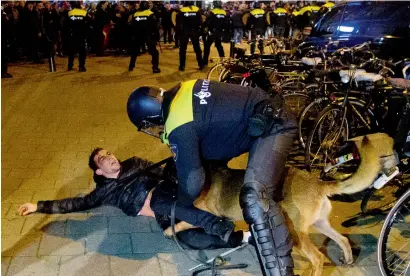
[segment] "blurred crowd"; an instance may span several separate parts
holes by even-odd
[[[1,1],[2,15],[2,57],[9,61],[24,60],[35,63],[43,63],[44,59],[52,55],[66,56],[70,43],[69,13],[73,8],[74,1]],[[86,52],[101,56],[106,53],[129,54],[132,34],[130,18],[139,8],[141,2],[148,2],[149,8],[153,13],[157,22],[158,40],[164,43],[175,43],[174,47],[179,48],[178,30],[175,25],[175,16],[187,1],[81,1],[81,9],[85,10],[87,18],[86,37]],[[332,6],[326,2],[289,1],[285,2],[275,1],[258,1],[259,7],[264,10],[265,36],[284,36],[299,35],[304,28],[313,26],[314,21]],[[223,41],[227,42],[234,38],[236,43],[240,43],[250,29],[247,23],[247,17],[254,8],[254,2],[246,1],[228,1],[222,3],[222,9],[225,10],[230,28],[223,33]],[[205,22],[208,15],[212,8],[212,2],[191,1],[200,8],[200,12]],[[207,31],[205,24],[200,34],[202,41],[206,41]],[[143,44],[140,54],[146,52],[146,48]],[[7,71],[2,63],[2,74]]]

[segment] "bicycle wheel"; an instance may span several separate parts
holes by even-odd
[[[303,148],[306,148],[306,144],[308,139],[309,132],[313,127],[316,120],[321,111],[325,108],[329,101],[327,97],[320,97],[312,101],[307,105],[304,108],[300,113],[298,121],[298,136],[300,144]]]
[[[349,125],[346,117],[342,123],[344,111],[343,108],[337,105],[328,105],[321,113],[315,123],[313,129],[309,135],[307,145],[305,152],[305,163],[309,169],[316,170],[320,170],[329,163],[332,159],[336,157],[335,155],[339,146],[348,139],[349,133]]]
[[[410,189],[399,199],[388,215],[384,223],[381,231],[377,249],[378,265],[383,276],[403,275],[408,276],[410,275]]]
[[[295,92],[296,93],[288,93],[282,94],[284,101],[288,108],[288,110],[298,118],[303,109],[311,102],[311,99],[307,94]]]
[[[208,73],[206,78],[209,80],[219,81],[220,75],[221,73],[225,68],[222,63],[218,63],[211,67],[211,68]]]

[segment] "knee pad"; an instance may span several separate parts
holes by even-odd
[[[266,199],[262,199],[257,191],[253,188],[244,186],[241,190],[239,199],[240,201],[240,205],[243,211],[244,220],[249,224],[255,224],[263,223],[265,211],[267,204]]]

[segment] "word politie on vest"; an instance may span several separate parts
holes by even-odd
[[[194,95],[199,98],[200,98],[200,104],[207,104],[206,98],[210,97],[211,95],[212,94],[208,91],[209,89],[209,80],[203,80],[201,88],[201,91],[195,94]]]

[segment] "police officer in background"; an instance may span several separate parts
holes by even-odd
[[[266,25],[265,18],[265,12],[264,10],[260,8],[260,3],[256,2],[254,4],[254,8],[250,13],[247,23],[248,27],[251,31],[251,41],[250,48],[251,54],[254,54],[255,50],[257,37],[259,37],[258,40],[258,48],[261,54],[263,54],[263,49],[264,47],[263,42],[263,38],[265,30]]]
[[[279,1],[277,8],[273,11],[274,17],[273,15],[274,23],[274,28],[275,36],[277,36],[283,38],[285,34],[285,31],[287,27],[289,19],[287,10],[283,8],[283,3]]]
[[[157,40],[159,39],[159,34],[157,26],[157,21],[152,11],[149,10],[149,3],[145,1],[141,3],[139,9],[134,13],[130,15],[129,20],[131,24],[132,32],[131,51],[131,55],[129,67],[129,71],[133,71],[136,62],[137,56],[140,52],[141,46],[146,44],[148,47],[148,51],[152,57],[152,69],[153,73],[160,73],[159,64],[159,53],[156,47]]]
[[[205,67],[208,63],[208,61],[210,52],[210,48],[213,42],[215,42],[215,46],[218,51],[219,57],[224,57],[224,50],[222,44],[222,37],[225,31],[227,31],[227,17],[226,13],[222,8],[221,1],[214,1],[213,3],[214,9],[211,10],[205,22],[205,25],[208,29],[208,36],[205,43],[204,49],[204,53],[203,62]]]
[[[72,10],[68,11],[67,26],[69,34],[68,43],[68,71],[71,71],[73,69],[74,57],[77,52],[79,55],[79,72],[85,72],[86,70],[85,66],[86,54],[86,48],[87,24],[87,12],[81,8],[81,2],[76,1],[72,1],[71,3]]]
[[[179,71],[185,71],[186,56],[186,52],[189,39],[191,40],[196,56],[197,61],[200,71],[204,68],[202,57],[202,51],[200,47],[199,40],[199,34],[201,29],[202,23],[202,18],[198,7],[194,6],[192,1],[185,1],[184,6],[177,15],[176,20],[176,27],[180,32],[180,48],[179,52],[180,60]]]

